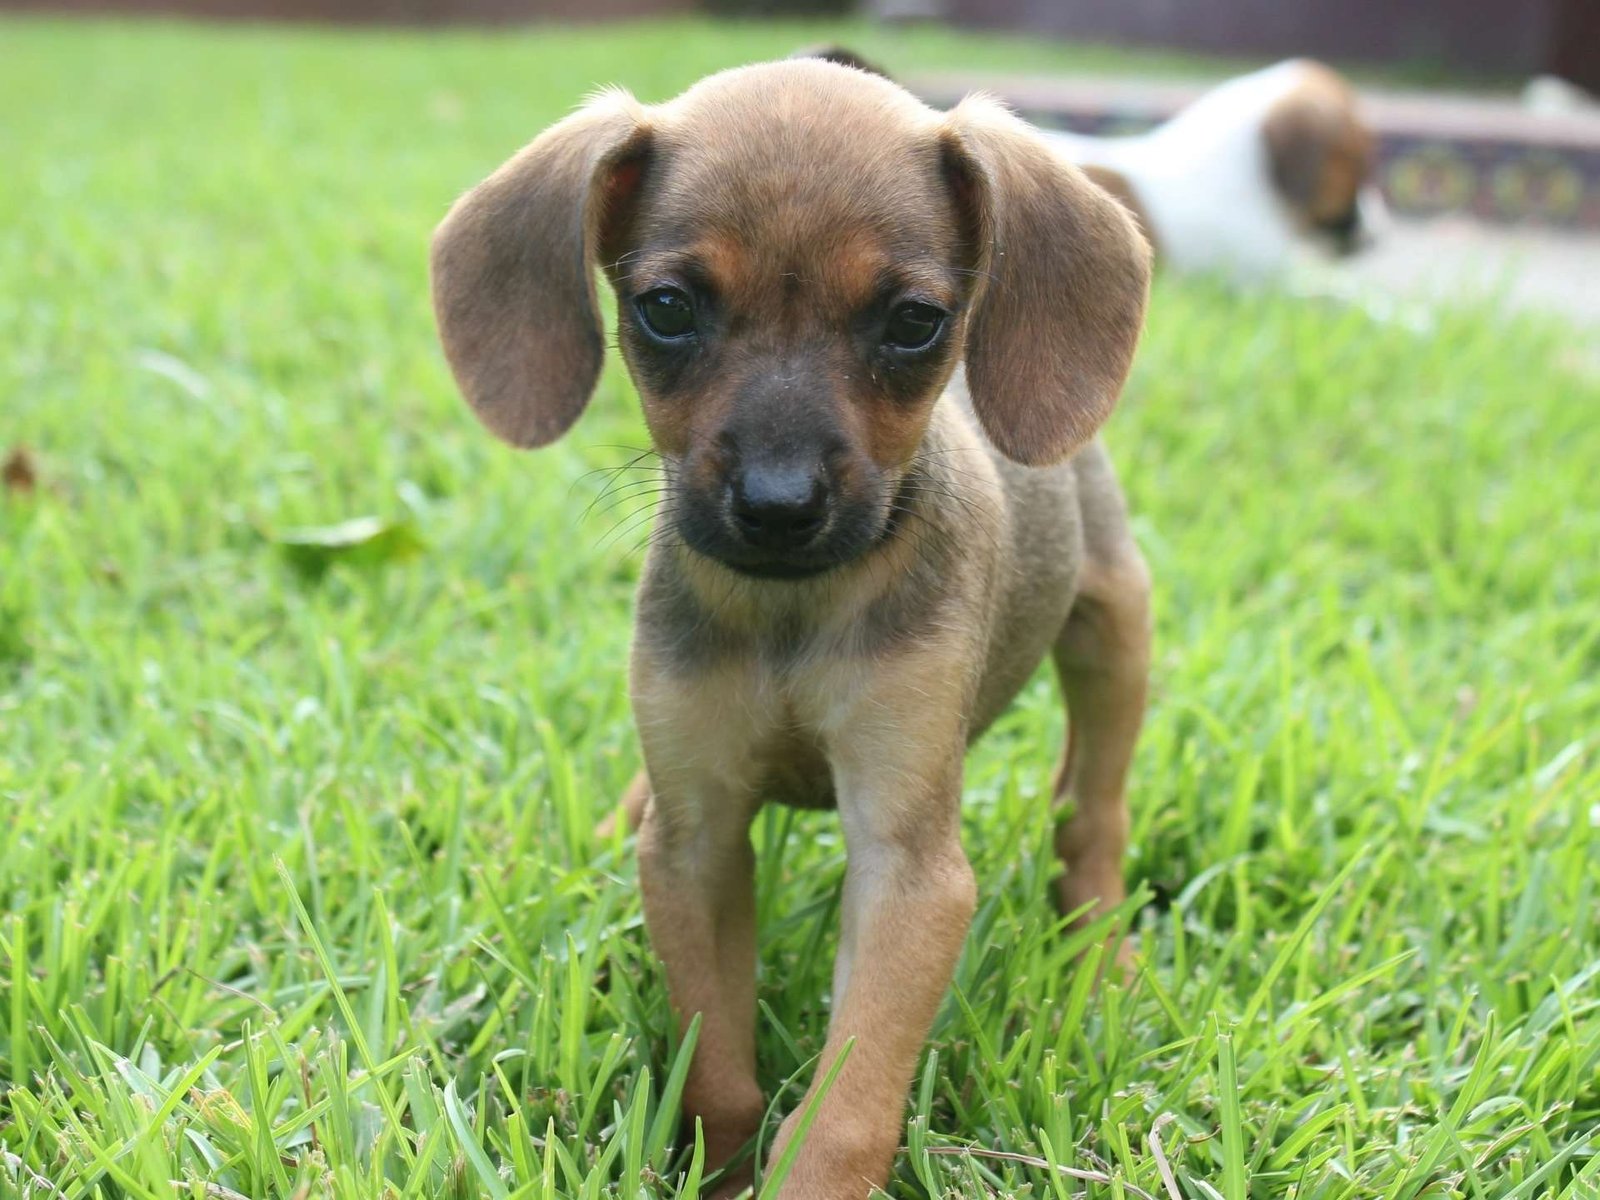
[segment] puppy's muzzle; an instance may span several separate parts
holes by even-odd
[[[1378,188],[1369,186],[1362,189],[1345,213],[1320,225],[1321,231],[1326,235],[1335,254],[1340,257],[1347,257],[1367,250],[1381,239],[1389,223],[1388,212]]]
[[[817,540],[827,525],[831,507],[831,489],[822,466],[759,462],[736,469],[730,483],[729,520],[735,532],[745,543],[756,549],[777,554],[788,554],[805,548]]]

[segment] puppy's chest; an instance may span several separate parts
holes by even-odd
[[[690,579],[673,560],[662,555],[648,565],[639,598],[633,674],[635,711],[647,739],[673,760],[706,766],[731,789],[803,807],[830,807],[834,801],[832,757],[865,710],[878,711],[884,679],[906,660],[920,658],[946,639],[948,627],[971,625],[975,617],[962,608],[961,576],[924,557],[902,555],[899,560],[870,560],[834,576],[788,585],[717,578]]]
[[[796,723],[768,731],[768,735],[751,748],[752,785],[756,794],[787,805],[809,808],[832,808],[836,802],[832,769],[825,749],[817,731]]]
[[[829,743],[848,710],[849,698],[859,690],[850,663],[829,657],[782,658],[770,663],[761,655],[735,655],[696,672],[650,674],[648,686],[635,694],[636,710],[658,746],[668,747],[674,761],[699,763],[720,777],[731,790],[801,807],[830,807],[835,802]]]

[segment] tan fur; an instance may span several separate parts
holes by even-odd
[[[1372,172],[1374,137],[1361,117],[1355,93],[1340,75],[1319,63],[1307,61],[1301,64],[1300,83],[1273,105],[1262,124],[1274,184],[1308,229],[1330,228],[1346,220],[1356,205],[1358,194]]]
[[[1125,211],[997,105],[980,98],[938,115],[886,80],[838,64],[794,61],[714,75],[669,104],[643,110],[612,96],[549,131],[455,208],[436,236],[435,292],[443,339],[462,388],[492,431],[524,445],[549,440],[576,419],[599,367],[589,263],[605,269],[624,307],[622,343],[671,486],[640,585],[630,691],[647,770],[628,787],[619,812],[639,833],[640,881],[647,923],[680,1021],[703,1020],[683,1103],[704,1124],[710,1167],[732,1164],[722,1194],[747,1182],[753,1164],[738,1158],[764,1112],[755,1066],[755,929],[750,821],[766,801],[837,808],[849,850],[831,1024],[819,1077],[848,1043],[854,1046],[781,1190],[785,1198],[859,1198],[887,1179],[903,1125],[906,1088],[974,912],[976,885],[958,839],[963,753],[1052,651],[1072,707],[1073,751],[1061,777],[1063,904],[1099,913],[1122,901],[1123,782],[1142,711],[1147,664],[1146,577],[1096,431],[1116,401],[1137,342],[1148,280],[1148,250]],[[737,430],[773,446],[827,427],[838,499],[879,534],[823,573],[788,579],[744,574],[690,544],[688,521],[719,510]],[[626,304],[667,280],[694,278],[708,330],[694,353],[665,358],[628,320]],[[879,294],[920,296],[951,313],[937,348],[892,362],[860,347]],[[774,1139],[778,1154],[793,1132],[793,1115]]]

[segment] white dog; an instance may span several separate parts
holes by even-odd
[[[1219,85],[1155,129],[1137,136],[1099,137],[1045,130],[1046,139],[1134,212],[1165,264],[1182,271],[1216,271],[1237,279],[1257,279],[1283,271],[1309,247],[1342,255],[1364,246],[1386,221],[1381,197],[1372,182],[1373,136],[1362,118],[1354,92],[1337,73],[1318,63],[1302,59],[1287,61]]]

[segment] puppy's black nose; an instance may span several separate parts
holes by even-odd
[[[736,474],[732,486],[731,515],[740,533],[753,545],[772,550],[797,549],[814,538],[826,522],[829,500],[827,483],[820,469],[810,465],[756,464],[744,468]]]

